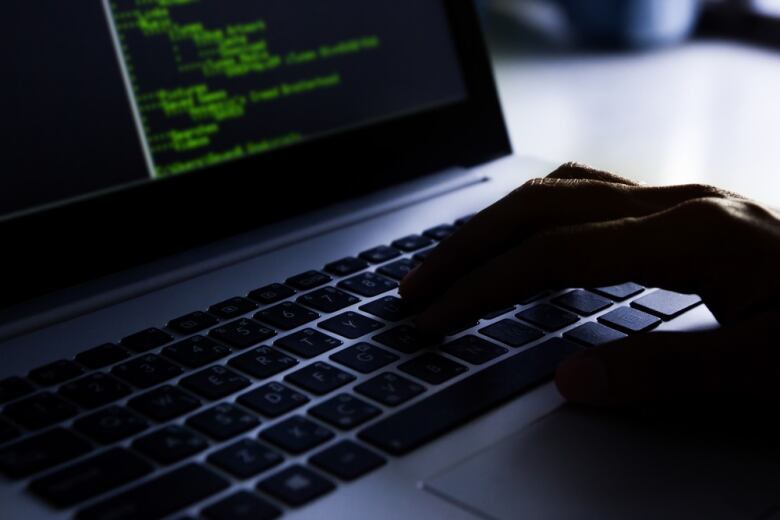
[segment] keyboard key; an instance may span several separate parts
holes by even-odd
[[[544,336],[544,334],[538,330],[512,320],[506,319],[479,330],[480,333],[507,345],[514,348],[519,348]]]
[[[127,404],[133,409],[158,422],[164,422],[178,417],[198,408],[202,404],[199,400],[193,396],[183,391],[177,387],[169,385],[165,385],[130,400]]]
[[[29,394],[34,391],[34,387],[27,380],[15,376],[0,380],[0,404],[2,404]]]
[[[582,344],[589,347],[595,347],[627,337],[626,335],[618,331],[595,322],[589,322],[570,330],[563,334],[565,338]]]
[[[333,313],[355,304],[359,302],[359,299],[341,290],[331,287],[325,287],[309,293],[298,298],[297,302],[324,313]]]
[[[156,385],[168,380],[181,374],[182,370],[177,366],[171,363],[163,358],[153,354],[147,354],[116,366],[112,369],[112,373],[122,379],[139,388],[148,388]]]
[[[360,310],[378,317],[387,321],[396,322],[400,321],[412,315],[405,307],[399,298],[392,296],[386,296],[362,306]]]
[[[297,360],[277,350],[270,347],[263,346],[231,359],[229,365],[259,380],[265,379],[294,366],[298,364]]]
[[[226,397],[247,387],[251,384],[249,380],[230,369],[223,366],[218,365],[210,367],[190,376],[184,378],[178,383],[182,386],[204,398],[210,400],[217,400]]]
[[[252,520],[271,520],[279,517],[282,513],[279,509],[274,506],[253,493],[246,491],[240,491],[204,509],[201,513],[209,520],[239,520],[243,519]]]
[[[480,365],[488,362],[506,353],[507,349],[472,335],[466,335],[441,347],[441,350],[451,355],[474,365]]]
[[[271,305],[294,295],[295,291],[281,284],[274,283],[253,291],[248,294],[249,298],[263,305]]]
[[[298,416],[293,416],[270,428],[261,433],[261,437],[288,452],[294,454],[299,454],[310,450],[331,439],[334,435],[331,431],[305,418]]]
[[[258,487],[262,491],[292,506],[300,506],[332,491],[336,487],[333,483],[309,469],[300,465],[293,465],[259,483]]]
[[[277,334],[271,329],[249,319],[239,319],[211,330],[209,334],[213,338],[226,343],[233,347],[241,349],[247,348],[255,345],[273,337]]]
[[[380,467],[386,463],[386,459],[350,440],[344,440],[316,454],[310,459],[310,463],[319,468],[343,480],[352,481]]]
[[[369,373],[380,369],[400,359],[399,356],[367,343],[359,343],[341,351],[331,356],[330,359],[355,370],[362,373]]]
[[[644,291],[644,286],[629,282],[623,284],[591,289],[595,292],[613,300],[614,301],[623,301]]]
[[[111,343],[107,343],[76,355],[75,359],[83,365],[91,369],[99,369],[123,361],[129,357],[129,353],[120,347]]]
[[[398,366],[398,369],[417,378],[432,384],[441,384],[469,370],[465,366],[433,353],[426,353]]]
[[[389,372],[385,372],[355,387],[355,391],[385,405],[392,406],[396,406],[403,403],[425,391],[424,387],[408,379]]]
[[[557,305],[583,316],[590,316],[611,306],[612,301],[585,290],[575,290],[557,298],[554,301]]]
[[[256,314],[255,318],[279,329],[284,330],[290,330],[296,328],[319,318],[319,314],[309,310],[293,302],[286,302],[262,311]]]
[[[492,320],[505,315],[515,310],[516,307],[513,306],[495,311],[487,314],[482,319],[488,320]]]
[[[111,406],[75,421],[74,426],[76,430],[95,441],[105,445],[114,443],[141,432],[148,428],[147,421],[123,407],[117,406]]]
[[[120,342],[122,346],[129,349],[134,352],[141,353],[160,347],[174,340],[172,336],[161,330],[156,328],[150,328],[140,332],[126,337]]]
[[[9,422],[1,418],[0,419],[0,444],[5,443],[15,438],[20,435],[20,431]]]
[[[319,355],[343,344],[341,341],[314,329],[303,329],[303,330],[279,339],[275,343],[275,345],[292,353],[308,359]]]
[[[258,305],[248,299],[240,297],[234,297],[211,306],[209,310],[210,313],[224,320],[232,320],[257,309]]]
[[[310,401],[306,396],[280,383],[273,382],[262,386],[243,395],[238,398],[237,402],[247,407],[268,417],[274,418],[284,414]]]
[[[219,320],[213,316],[201,311],[197,311],[172,320],[168,323],[168,327],[178,333],[185,335],[197,333],[217,324]]]
[[[57,508],[66,508],[77,504],[138,479],[152,472],[153,466],[136,455],[126,450],[119,448],[114,448],[100,454],[62,469],[52,474],[34,481],[30,485],[31,491]]]
[[[207,448],[208,444],[207,440],[203,437],[189,429],[178,425],[170,425],[137,439],[133,443],[133,448],[140,451],[162,465],[169,465],[183,460]]]
[[[6,416],[27,429],[36,430],[58,423],[76,415],[77,411],[76,407],[66,402],[55,395],[48,392],[43,392],[15,402],[6,406],[4,412]]]
[[[354,376],[327,363],[317,362],[285,376],[285,381],[292,383],[299,387],[317,395],[324,395],[350,382],[356,380]]]
[[[280,453],[256,441],[249,439],[242,439],[227,447],[212,453],[207,459],[209,463],[229,473],[240,480],[251,478],[283,462],[284,458]]]
[[[17,479],[26,477],[68,461],[89,452],[92,448],[88,442],[75,434],[62,428],[56,428],[21,440],[0,449],[0,472],[11,478]]]
[[[422,234],[427,237],[437,241],[441,241],[447,238],[455,232],[457,228],[454,226],[448,224],[444,224],[427,230]]]
[[[380,409],[360,399],[349,394],[340,394],[325,402],[309,409],[309,414],[328,423],[342,430],[348,430],[356,427],[381,414]]]
[[[562,310],[549,304],[541,304],[536,306],[522,311],[515,316],[522,319],[547,331],[555,331],[575,323],[579,321],[579,317],[567,311]]]
[[[407,252],[412,252],[431,246],[434,242],[429,238],[418,235],[411,235],[395,241],[390,244],[395,248]]]
[[[83,408],[92,409],[111,403],[122,398],[131,393],[131,388],[110,375],[99,372],[93,373],[75,381],[66,384],[61,387],[59,391],[60,395],[74,402]]]
[[[419,263],[409,259],[401,259],[378,268],[377,272],[383,275],[396,280],[399,281],[403,280]]]
[[[337,261],[327,264],[324,270],[329,273],[339,277],[342,277],[350,275],[360,271],[368,267],[368,263],[364,260],[352,257],[347,257]]]
[[[660,289],[636,300],[632,302],[631,306],[648,313],[659,317],[665,320],[670,320],[699,305],[702,301],[698,295],[683,294]]]
[[[189,368],[199,368],[205,366],[230,354],[231,350],[208,337],[198,335],[164,348],[161,353],[165,356]]]
[[[81,375],[83,371],[78,365],[71,361],[67,360],[59,360],[30,371],[29,376],[30,379],[41,386],[49,386],[56,385]]]
[[[647,331],[655,327],[662,322],[659,318],[630,307],[618,307],[618,308],[599,317],[598,321],[603,324],[620,331],[629,334]]]
[[[203,500],[228,488],[231,483],[199,464],[188,464],[164,475],[146,482],[78,512],[76,516],[77,520],[123,520],[163,518]]]
[[[292,277],[286,280],[285,284],[298,290],[305,291],[313,289],[329,283],[332,279],[331,277],[321,272],[312,270]]]
[[[366,272],[340,282],[339,287],[365,297],[373,297],[394,289],[398,287],[398,283],[385,277],[376,274],[371,272]]]
[[[348,311],[342,314],[319,323],[319,327],[329,331],[350,339],[355,339],[380,329],[385,326],[384,324],[355,312]]]
[[[417,329],[410,325],[401,325],[380,334],[372,338],[377,342],[394,349],[400,352],[410,354],[429,346],[433,343],[431,339],[425,337],[419,333]]]
[[[191,417],[187,421],[188,425],[216,440],[223,441],[232,438],[258,426],[260,422],[257,417],[241,408],[230,403],[222,403],[213,407]]]
[[[580,348],[565,340],[554,338],[537,346],[514,355],[452,385],[443,390],[367,427],[359,433],[359,437],[387,452],[396,455],[403,455],[474,418],[496,406],[549,379],[561,361]]]
[[[362,259],[374,264],[382,263],[395,258],[401,256],[401,252],[392,247],[386,246],[379,246],[377,247],[363,252],[358,256]]]

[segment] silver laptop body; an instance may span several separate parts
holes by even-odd
[[[263,153],[132,187],[107,186],[100,194],[8,210],[2,224],[13,250],[5,272],[9,291],[0,322],[2,387],[0,511],[1,518],[292,518],[768,518],[777,500],[778,464],[765,448],[727,442],[696,443],[621,416],[566,407],[549,379],[555,364],[572,348],[585,348],[566,333],[655,291],[646,287],[551,332],[514,316],[570,291],[553,291],[485,319],[435,345],[419,347],[397,329],[411,322],[392,314],[399,270],[412,264],[462,221],[525,181],[549,173],[555,165],[510,155],[473,7],[467,2],[384,2],[384,6],[343,1],[329,7],[333,18],[344,16],[343,27],[375,23],[390,8],[429,17],[429,31],[444,30],[460,65],[465,97],[346,127],[264,148]],[[315,2],[290,2],[271,7],[263,24],[244,15],[264,8],[241,3],[215,14],[213,2],[111,2],[84,10],[83,19],[98,23],[115,61],[114,78],[125,92],[126,117],[139,133],[140,163],[162,178],[196,164],[192,158],[171,160],[143,126],[160,124],[160,106],[148,113],[140,93],[146,65],[139,33],[146,29],[153,38],[237,38],[217,47],[224,56],[266,30],[268,46],[278,35],[272,22],[319,27]],[[372,28],[320,48],[318,57],[370,53],[375,45],[394,45],[392,23],[386,36]],[[706,306],[696,305],[672,320],[662,320],[656,330],[693,330],[717,326]],[[323,75],[285,85],[327,96],[335,77]],[[508,321],[539,333],[513,344],[495,332]],[[347,256],[363,261],[339,272],[333,263]],[[391,246],[398,255],[370,257],[380,245]],[[230,74],[250,74],[254,54]],[[415,361],[429,354],[445,364],[429,367]],[[40,265],[62,264],[35,282]],[[203,28],[219,23],[233,28],[216,35]],[[485,374],[501,376],[505,390],[494,388]],[[164,215],[172,221],[154,229],[147,224]],[[324,292],[333,306],[306,297]],[[190,42],[179,49],[185,62],[192,50]],[[189,222],[206,237],[179,227]],[[98,156],[85,170],[105,166]],[[177,190],[182,200],[162,200]],[[197,25],[194,15],[213,14]],[[209,190],[219,196],[207,207]],[[71,227],[98,220],[96,227]],[[20,21],[31,13],[19,7]]]

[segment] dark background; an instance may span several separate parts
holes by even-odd
[[[147,172],[138,134],[132,120],[129,104],[102,5],[99,1],[66,2],[47,0],[42,2],[8,2],[4,8],[13,22],[12,30],[7,35],[11,41],[2,47],[2,62],[9,65],[0,84],[0,96],[9,103],[2,126],[4,163],[0,179],[0,218],[10,212],[52,201],[143,178]]]

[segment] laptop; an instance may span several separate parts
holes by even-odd
[[[564,406],[550,379],[558,363],[574,351],[649,329],[690,330],[716,325],[698,298],[627,283],[612,287],[549,291],[496,312],[433,345],[419,337],[397,294],[399,281],[473,214],[532,177],[546,175],[552,165],[512,154],[475,7],[467,0],[287,0],[283,1],[121,0],[34,3],[12,0],[9,9],[13,26],[3,98],[9,100],[0,199],[4,283],[0,296],[0,517],[13,519],[288,518],[546,518],[759,517],[776,504],[778,465],[760,451],[675,438],[632,421]]]

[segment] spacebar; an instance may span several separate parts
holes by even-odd
[[[554,338],[502,361],[445,389],[440,392],[362,430],[359,434],[360,438],[393,455],[403,455],[440,436],[498,405],[549,379],[561,361],[581,347],[560,338]]]
[[[146,482],[116,496],[78,512],[76,516],[76,520],[127,520],[160,518],[168,516],[176,512],[225,489],[229,486],[229,482],[201,465],[191,463],[155,479]]]

